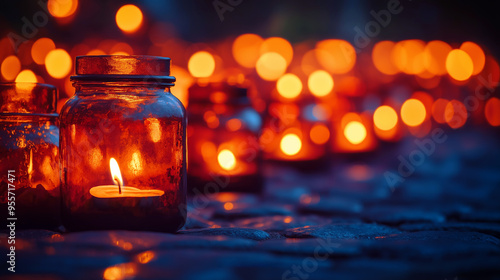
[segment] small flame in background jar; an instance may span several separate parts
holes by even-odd
[[[363,142],[367,136],[367,131],[365,127],[361,122],[355,121],[351,121],[351,122],[347,124],[344,130],[344,134],[348,141],[355,145],[359,144]]]
[[[218,161],[220,166],[225,170],[232,170],[235,168],[236,164],[236,159],[234,155],[230,150],[226,149],[225,149],[218,153]]]
[[[290,156],[297,155],[295,154],[299,153],[302,147],[302,142],[300,138],[295,134],[286,134],[282,139],[280,143],[280,148],[283,153]]]
[[[110,161],[110,168],[111,176],[116,185],[121,186],[119,187],[123,186],[123,181],[119,166],[118,165],[117,161],[113,158],[111,158]]]

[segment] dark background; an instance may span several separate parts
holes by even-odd
[[[175,26],[175,35],[185,40],[193,42],[208,42],[245,33],[256,33],[264,37],[281,36],[294,43],[309,40],[316,40],[328,38],[342,38],[352,43],[355,35],[354,27],[364,28],[369,21],[373,20],[370,11],[376,12],[387,8],[388,1],[346,0],[342,1],[320,0],[308,1],[292,0],[288,1],[266,0],[241,0],[239,4],[223,14],[225,20],[221,21],[215,9],[213,0],[195,1],[154,0],[138,1],[98,1],[80,0],[78,10],[75,19],[67,25],[58,25],[51,17],[46,30],[42,30],[34,37],[49,36],[55,40],[71,43],[80,42],[84,37],[98,34],[106,38],[120,39],[124,36],[116,27],[114,16],[120,6],[127,3],[138,3],[145,14],[146,24],[159,21],[167,22]],[[497,34],[499,34],[498,9],[494,1],[442,1],[420,0],[400,0],[403,12],[392,16],[391,23],[380,31],[373,41],[417,38],[427,41],[436,39],[459,44],[464,41],[473,41],[485,46],[496,56]],[[0,36],[6,36],[10,31],[18,32],[22,29],[23,17],[31,19],[33,14],[41,9],[36,0],[31,1],[0,1]],[[221,4],[229,0],[219,0]]]

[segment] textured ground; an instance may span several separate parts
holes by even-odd
[[[64,234],[46,231],[17,231],[16,278],[4,268],[0,275],[9,279],[61,279],[164,279],[359,279],[500,279],[500,149],[498,132],[470,130],[446,131],[447,141],[437,146],[413,172],[407,172],[393,186],[384,179],[387,171],[398,176],[399,155],[406,158],[419,149],[411,138],[394,145],[382,147],[375,153],[357,159],[331,156],[331,163],[319,166],[306,173],[275,164],[266,166],[266,191],[262,196],[234,194],[226,194],[210,197],[191,198],[188,221],[184,229],[175,234],[115,231],[105,232],[87,232]],[[7,255],[5,233],[1,239],[1,255]]]

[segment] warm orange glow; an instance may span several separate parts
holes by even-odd
[[[285,217],[283,221],[285,222],[283,223],[291,223],[293,219],[292,218],[291,216],[286,216],[288,217]]]
[[[483,69],[485,64],[485,60],[486,60],[484,52],[479,45],[476,44],[472,42],[465,42],[461,45],[460,49],[464,51],[469,55],[472,60],[473,64],[473,70],[472,75],[476,75],[480,73]]]
[[[143,170],[143,161],[142,156],[140,151],[135,151],[132,155],[131,159],[128,164],[128,167],[132,174],[137,175],[141,174]]]
[[[398,116],[396,112],[392,107],[385,105],[378,107],[375,111],[373,117],[374,123],[377,128],[381,130],[386,131],[393,129],[397,124],[398,120]]]
[[[308,87],[312,94],[318,97],[322,97],[328,95],[333,89],[334,85],[334,81],[332,77],[328,72],[322,70],[318,70],[310,74],[308,81]]]
[[[259,36],[255,34],[244,34],[237,37],[234,42],[232,48],[233,57],[234,57],[237,63],[244,67],[249,68],[254,68],[257,61],[260,55],[261,46],[264,40]]]
[[[57,18],[64,18],[68,17],[72,15],[76,12],[78,5],[78,0],[48,0],[47,5],[48,10],[51,15]]]
[[[411,99],[415,99],[421,101],[424,106],[426,110],[426,113],[425,120],[431,119],[431,113],[434,100],[432,96],[426,92],[422,91],[417,91],[412,94]]]
[[[286,155],[291,156],[295,155],[300,152],[300,151],[302,147],[302,142],[298,135],[291,133],[283,136],[280,143],[280,148],[282,152]]]
[[[349,142],[355,145],[362,143],[366,138],[367,136],[367,132],[366,128],[361,122],[355,121],[351,121],[345,126],[344,131],[343,130],[344,135]]]
[[[446,65],[446,59],[448,55],[452,49],[450,45],[442,41],[437,40],[433,41],[429,41],[425,47],[424,54],[424,65],[427,71],[435,75],[443,75],[447,74]]]
[[[401,108],[401,118],[404,123],[409,126],[418,126],[423,123],[426,117],[426,110],[424,104],[420,100],[414,99],[410,99],[405,101]]]
[[[234,155],[230,150],[226,149],[223,149],[225,150],[220,151],[217,158],[218,158],[218,162],[222,169],[229,171],[234,169],[236,166],[236,159]]]
[[[1,73],[3,78],[8,81],[13,81],[21,70],[21,63],[19,59],[15,55],[11,55],[4,59],[1,65]]]
[[[490,125],[495,126],[500,126],[500,99],[499,99],[495,97],[488,100],[485,106],[485,115],[486,119]]]
[[[334,39],[327,39],[329,40],[324,40],[317,43],[316,48],[322,50],[321,52],[316,52],[318,62],[328,71],[333,74],[343,74],[348,72],[354,67],[356,60],[356,53],[354,47],[348,42],[344,40]]]
[[[34,43],[31,49],[31,55],[34,62],[42,66],[45,62],[45,58],[49,52],[55,49],[55,44],[51,39],[47,38],[40,38]]]
[[[124,186],[123,181],[121,173],[119,166],[117,162],[114,158],[111,158],[110,161],[110,168],[111,176],[115,185],[117,185]]]
[[[363,83],[358,77],[350,75],[351,76],[344,76],[338,79],[335,86],[336,92],[342,95],[349,96],[360,96],[364,94],[365,93],[364,89],[365,85]]]
[[[185,108],[189,107],[188,106],[188,91],[189,87],[193,84],[194,80],[187,70],[184,69],[175,65],[172,65],[172,75],[176,77],[176,81],[175,85],[176,89],[172,93],[181,101]]]
[[[437,123],[443,124],[446,123],[445,115],[445,111],[447,104],[448,106],[449,101],[445,99],[439,98],[433,103],[432,110],[432,115],[434,119]]]
[[[395,45],[395,43],[391,41],[382,41],[375,44],[372,51],[372,60],[376,68],[382,73],[388,75],[393,75],[399,72],[398,68],[392,63],[391,56],[392,51]]]
[[[302,57],[301,61],[300,68],[304,74],[309,75],[313,72],[317,70],[322,68],[322,67],[318,61],[318,56],[317,52],[324,52],[323,50],[315,49],[306,52]],[[328,55],[328,52],[327,54],[324,55]]]
[[[155,143],[159,142],[161,140],[162,134],[160,121],[156,118],[147,118],[145,121],[145,123],[147,127],[151,141]]]
[[[91,49],[93,50],[88,51],[86,55],[106,55],[106,52],[102,51],[104,50],[96,49]]]
[[[454,129],[457,129],[461,127],[466,123],[468,114],[466,108],[464,104],[457,100],[452,100],[446,105],[445,110],[445,119],[449,126]]]
[[[57,49],[50,51],[47,55],[45,59],[45,66],[48,73],[53,77],[59,79],[63,78],[70,74],[72,66],[72,60],[69,54],[63,49]]]
[[[232,210],[234,207],[233,203],[229,202],[226,202],[224,205],[224,209],[228,211]]]
[[[16,83],[25,82],[32,83],[36,83],[37,81],[36,75],[30,70],[22,70],[17,76],[15,80]]]
[[[133,49],[129,44],[121,42],[117,43],[110,49],[109,53],[113,55],[132,55],[134,54]]]
[[[288,73],[279,78],[277,82],[277,89],[279,94],[283,97],[290,99],[296,98],[301,92],[303,87],[301,81],[296,75]]]
[[[280,54],[286,61],[287,66],[291,63],[293,56],[293,49],[290,43],[285,39],[278,37],[273,37],[266,39],[262,44],[260,49],[260,53],[263,54],[272,52]]]
[[[211,111],[206,111],[204,114],[204,119],[207,124],[208,127],[213,129],[218,127],[219,125],[219,120],[215,112]]]
[[[211,142],[207,141],[208,142],[203,142],[200,147],[200,151],[203,158],[205,162],[209,162],[213,160],[213,159],[217,154],[217,148],[215,144]]]
[[[330,137],[330,133],[329,128],[322,124],[316,124],[311,128],[310,133],[310,137],[312,142],[319,145],[325,144],[329,139]]]
[[[273,52],[269,52],[271,53],[266,53],[259,57],[257,61],[256,67],[257,73],[263,79],[267,81],[275,81],[285,73],[286,69],[286,60],[280,54]]]
[[[142,24],[143,18],[143,14],[141,10],[135,5],[128,4],[123,6],[117,11],[115,19],[118,26],[121,30],[127,33],[132,33],[138,30]]]
[[[422,73],[425,70],[424,65],[424,53],[425,43],[420,40],[405,40],[397,43],[394,47],[391,54],[392,63],[401,71],[405,73],[414,75]]]
[[[137,255],[137,260],[140,262],[138,263],[144,264],[148,263],[155,258],[155,253],[152,251],[146,251]]]
[[[93,148],[90,151],[88,158],[89,165],[94,169],[96,169],[100,167],[103,162],[102,163],[103,157],[103,155],[101,149],[97,146]]]
[[[193,77],[202,78],[210,77],[213,73],[215,69],[215,60],[212,54],[208,52],[204,51],[199,51],[192,55],[189,60],[188,65],[188,69]]]
[[[454,79],[460,81],[468,80],[473,73],[473,62],[469,55],[463,50],[455,49],[450,52],[447,57],[446,62],[446,68],[450,76]]]
[[[131,279],[135,277],[137,273],[137,269],[135,264],[133,263],[123,263],[106,268],[103,274],[103,279],[106,280],[118,280]]]
[[[242,126],[242,122],[238,119],[236,118],[232,118],[234,119],[230,119],[226,124],[227,129],[231,131],[235,131],[239,130]]]

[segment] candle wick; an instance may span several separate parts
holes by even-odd
[[[119,194],[121,194],[122,193],[120,180],[119,180],[116,178],[114,178],[114,180],[117,184],[119,189]]]

